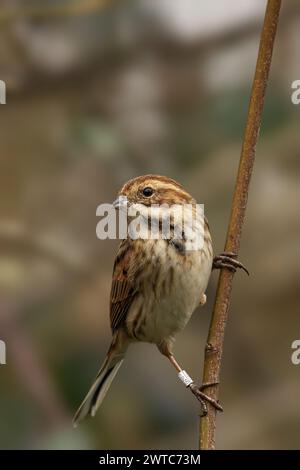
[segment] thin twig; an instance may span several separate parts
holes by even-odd
[[[58,18],[66,16],[79,16],[92,13],[97,11],[101,11],[101,9],[116,1],[117,0],[79,0],[74,2],[65,2],[62,4],[58,4],[50,6],[39,7],[33,6],[9,8],[2,8],[0,11],[0,25],[13,20],[22,19],[45,19]]]
[[[250,180],[254,163],[256,145],[259,133],[265,95],[279,15],[281,0],[268,0],[261,37],[259,50],[249,107],[245,132],[237,177],[225,247],[225,251],[238,253],[245,214]],[[220,273],[215,302],[205,352],[203,383],[219,383],[225,328],[227,322],[229,302],[234,272],[223,268]],[[206,416],[200,418],[200,439],[199,443],[200,449],[215,449],[216,411],[208,402],[208,412]],[[207,394],[217,401],[220,387],[216,385],[207,389]]]

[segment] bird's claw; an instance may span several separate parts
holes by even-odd
[[[241,269],[244,270],[249,276],[249,272],[245,266],[240,262],[235,258],[237,258],[237,254],[230,252],[224,252],[219,255],[215,257],[214,256],[212,269],[217,269],[226,268],[235,273],[237,269]]]
[[[218,401],[207,395],[203,392],[204,389],[218,384],[216,383],[210,383],[204,384],[200,387],[193,383],[189,385],[189,387],[192,392],[200,402],[202,407],[202,411],[201,416],[203,417],[207,415],[208,411],[207,407],[207,403],[208,403],[213,406],[216,410],[222,412],[223,410],[222,406],[220,405]]]

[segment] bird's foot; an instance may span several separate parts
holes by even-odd
[[[210,387],[214,386],[219,384],[216,382],[212,383],[206,383],[201,386],[200,387],[193,383],[189,385],[189,387],[192,392],[200,402],[202,407],[202,412],[201,417],[206,416],[208,411],[207,408],[207,403],[208,403],[213,406],[216,410],[222,412],[223,410],[222,406],[220,405],[218,401],[207,395],[203,392],[204,389]]]
[[[228,252],[224,252],[219,255],[215,257],[214,256],[212,269],[219,269],[226,268],[235,273],[237,269],[240,269],[244,270],[249,276],[249,272],[245,266],[240,262],[235,258],[237,258],[237,254],[236,253]]]

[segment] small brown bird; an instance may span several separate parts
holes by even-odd
[[[196,390],[192,380],[176,361],[172,351],[172,347],[175,335],[183,329],[198,305],[204,305],[206,301],[205,292],[213,266],[219,268],[223,267],[234,270],[239,267],[246,269],[230,254],[224,254],[213,259],[212,242],[208,224],[203,214],[198,219],[197,223],[204,227],[202,249],[191,250],[186,248],[190,242],[176,213],[170,218],[170,236],[166,239],[162,231],[161,212],[156,213],[160,237],[156,239],[138,239],[126,238],[120,244],[114,264],[110,300],[110,321],[113,337],[105,360],[89,392],[74,417],[74,426],[88,415],[94,416],[123,361],[127,349],[130,343],[138,341],[156,344],[160,352],[168,358],[177,371],[180,378],[187,387],[194,387],[193,392],[205,407],[204,400],[208,401],[218,409],[222,409],[219,404],[204,394],[201,387]],[[125,197],[128,207],[139,204],[145,217],[149,215],[153,204],[171,206],[175,204],[186,207],[195,215],[196,201],[179,183],[168,177],[156,175],[148,175],[135,178],[127,182],[121,190],[114,206],[122,210],[123,202]],[[189,237],[194,233],[196,227],[192,227]]]

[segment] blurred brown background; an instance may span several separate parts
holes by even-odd
[[[71,417],[88,388],[104,356],[110,340],[108,305],[111,273],[117,242],[96,240],[96,205],[113,200],[121,184],[133,176],[151,172],[176,177],[205,207],[218,253],[223,248],[265,3],[259,0],[200,2],[196,0],[119,0],[97,10],[87,0],[0,1],[0,78],[7,83],[7,104],[0,106],[0,215],[0,338],[7,344],[7,365],[0,366],[0,448],[151,448],[168,449],[197,448],[198,404],[179,382],[175,373],[153,345],[133,346],[96,418],[72,430]],[[226,412],[218,417],[217,448],[300,448],[300,366],[291,365],[291,342],[300,337],[299,296],[299,219],[297,205],[300,195],[299,107],[291,105],[291,82],[300,78],[300,9],[298,0],[284,1],[266,102],[240,257],[252,273],[249,279],[242,273],[236,274],[226,338],[220,398]],[[175,354],[192,376],[201,378],[204,347],[218,274],[213,274],[205,308],[196,312],[187,328],[177,339]],[[83,7],[73,15],[67,13],[76,3]]]

